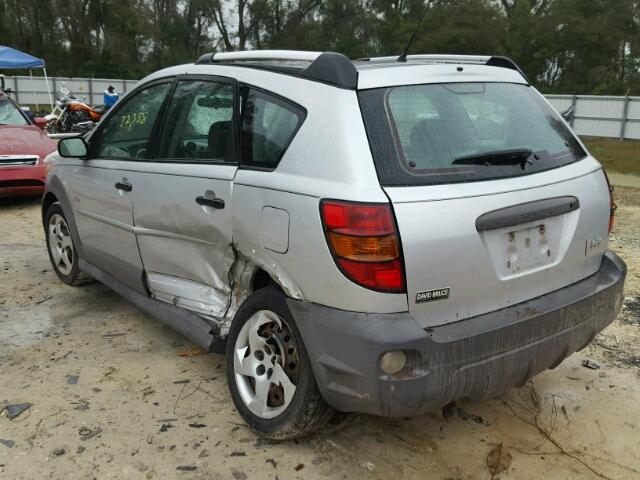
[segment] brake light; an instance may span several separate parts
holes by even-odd
[[[615,212],[617,208],[617,204],[615,202],[613,194],[614,190],[614,186],[610,182],[605,170],[603,170],[609,191],[610,197],[610,211],[608,229],[608,233],[611,233],[615,226]]]
[[[377,236],[394,233],[395,229],[392,213],[389,205],[385,204],[364,204],[330,201],[323,201],[322,205],[325,225],[330,230],[334,232],[348,235],[367,236]]]
[[[390,204],[367,204],[328,200],[323,200],[321,204],[321,215],[328,244],[337,265],[346,277],[363,287],[373,290],[392,293],[401,293],[405,291],[404,272],[398,235]]]

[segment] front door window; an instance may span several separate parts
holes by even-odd
[[[94,156],[127,160],[146,159],[150,158],[151,152],[150,140],[153,128],[164,100],[171,86],[169,82],[154,85],[139,92],[129,99],[115,112],[105,120],[105,124],[100,130]]]

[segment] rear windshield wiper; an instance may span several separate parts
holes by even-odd
[[[528,160],[532,155],[536,160],[538,157],[532,150],[524,149],[507,149],[490,152],[486,152],[459,157],[454,160],[451,164],[460,165],[520,165],[523,171],[527,165],[532,163]]]

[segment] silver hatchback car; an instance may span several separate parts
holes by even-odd
[[[352,60],[333,52],[255,51],[203,55],[196,63],[169,68],[150,75],[115,106],[88,136],[61,140],[49,173],[42,209],[48,251],[57,275],[68,285],[80,283],[84,275],[100,281],[207,350],[226,353],[228,383],[233,401],[242,416],[258,434],[277,439],[296,437],[322,427],[336,411],[392,416],[418,415],[462,397],[492,397],[559,363],[585,346],[618,315],[622,303],[626,265],[607,248],[615,207],[603,168],[511,60],[501,57],[423,55]]]

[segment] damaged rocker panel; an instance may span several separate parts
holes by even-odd
[[[212,325],[203,318],[187,310],[145,296],[130,288],[99,268],[81,259],[79,263],[81,270],[107,286],[145,312],[161,321],[170,327],[188,338],[199,346],[208,351],[224,353],[224,344],[220,342],[221,336],[219,329],[214,325]]]
[[[266,263],[254,261],[241,253],[232,245],[234,259],[228,267],[228,274],[229,282],[228,287],[222,290],[209,285],[173,276],[151,272],[146,275],[148,288],[153,299],[186,309],[215,324],[223,338],[227,335],[232,321],[238,309],[253,290],[253,281],[257,271],[261,269],[269,274],[274,283],[280,286],[288,296],[297,300],[303,300],[302,293],[281,275],[274,273],[275,263],[271,270]]]
[[[147,273],[147,283],[152,297],[158,300],[173,304],[173,305],[191,310],[195,313],[206,315],[208,317],[219,317],[223,316],[226,308],[228,291],[221,291],[211,286],[173,276],[156,273]]]

